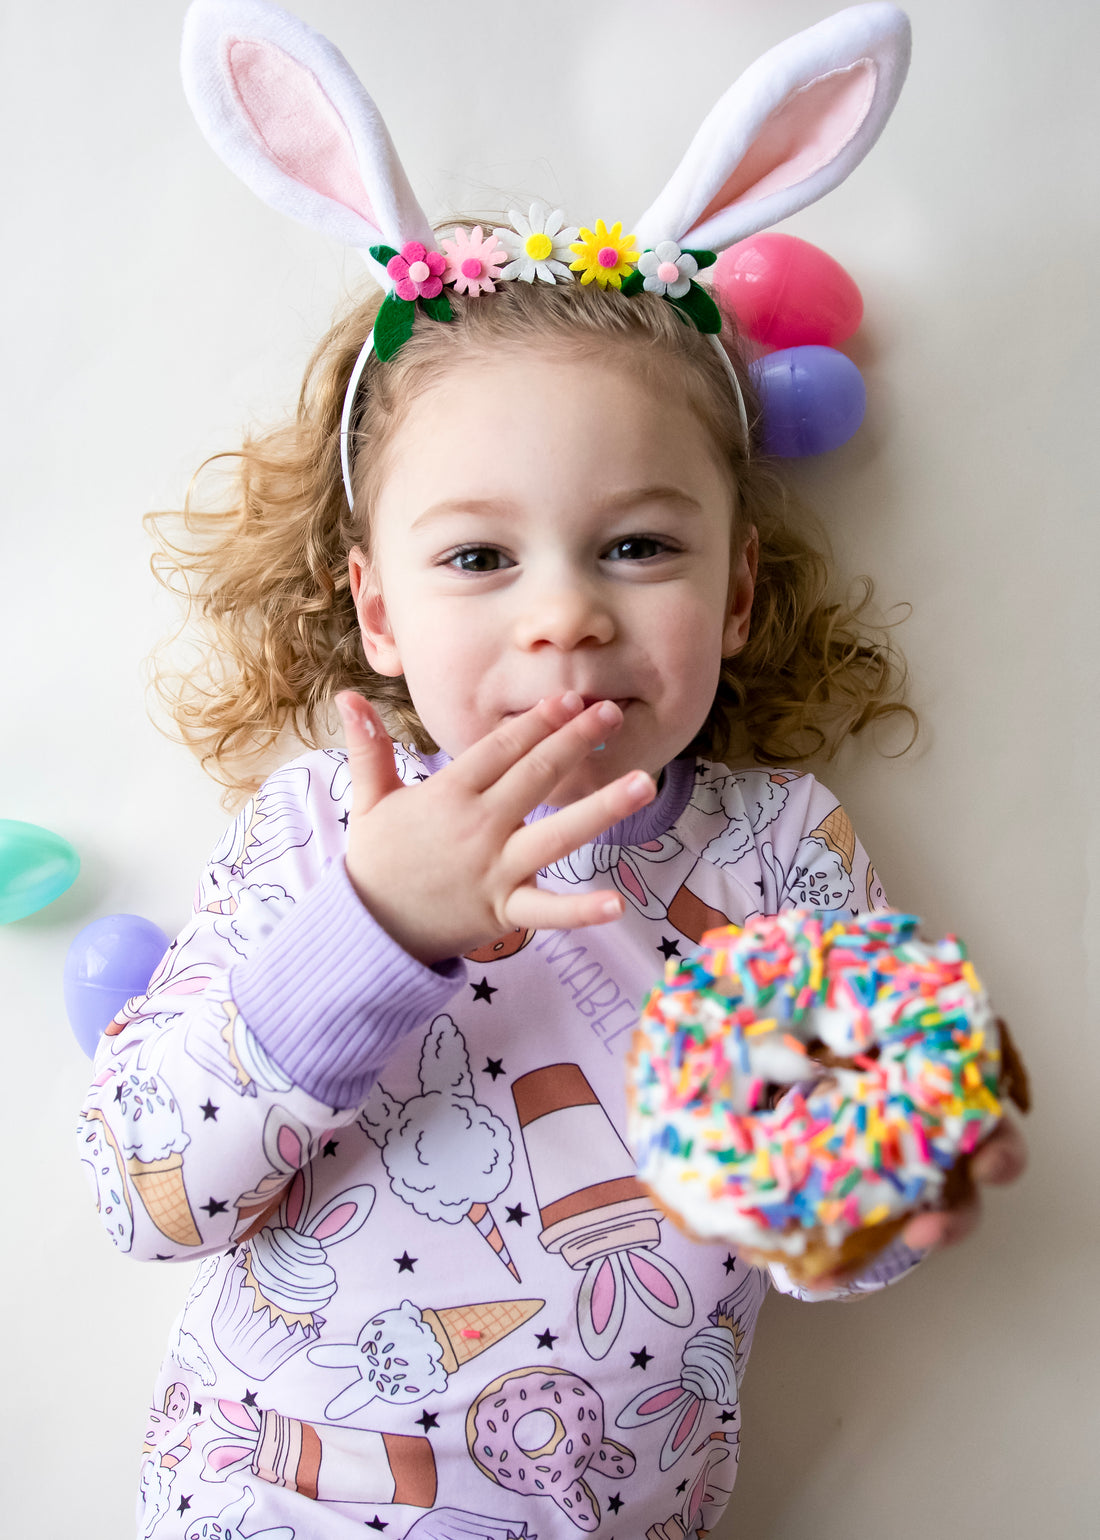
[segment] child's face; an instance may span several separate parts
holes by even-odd
[[[722,657],[740,649],[747,635],[756,547],[731,562],[731,492],[707,433],[674,388],[663,395],[616,364],[594,364],[518,349],[466,362],[416,398],[387,448],[388,470],[374,511],[372,559],[356,548],[349,563],[367,660],[382,675],[403,675],[425,729],[452,757],[544,696],[575,689],[586,701],[611,698],[623,708],[624,723],[547,797],[551,805],[565,805],[636,767],[655,775],[694,739],[713,703]]]

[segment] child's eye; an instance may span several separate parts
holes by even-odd
[[[615,561],[642,561],[661,554],[670,548],[665,542],[654,537],[644,536],[628,536],[617,541],[606,552],[605,559]]]
[[[463,572],[472,573],[485,573],[501,569],[512,564],[509,558],[497,548],[485,546],[467,546],[451,552],[444,560],[443,564]]]

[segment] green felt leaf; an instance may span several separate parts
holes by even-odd
[[[692,256],[695,260],[699,269],[702,270],[712,265],[717,259],[716,254],[710,251],[693,249],[691,250],[685,250],[684,254]]]
[[[415,302],[401,300],[391,292],[385,298],[377,314],[374,327],[374,351],[382,362],[392,357],[405,341],[411,336],[415,311]]]
[[[369,248],[370,253],[373,258],[385,267],[391,259],[399,254],[394,248],[386,245],[377,245]]]
[[[721,316],[716,304],[702,287],[692,282],[687,295],[680,299],[669,299],[670,303],[688,317],[697,330],[705,334],[719,334],[722,328]]]
[[[422,299],[421,303],[425,312],[434,320],[442,322],[448,322],[452,320],[452,309],[447,294],[443,293],[433,299]]]
[[[632,296],[642,291],[644,286],[644,276],[636,267],[628,276],[623,279],[621,286],[621,293],[628,296]]]

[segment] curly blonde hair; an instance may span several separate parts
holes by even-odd
[[[159,544],[151,564],[160,581],[186,601],[184,622],[152,655],[152,685],[174,721],[178,736],[227,790],[222,803],[231,807],[258,786],[275,756],[296,741],[315,748],[332,738],[334,695],[345,688],[360,691],[377,704],[394,736],[422,751],[434,750],[402,679],[377,676],[364,658],[348,574],[348,554],[355,544],[369,551],[372,509],[386,469],[386,451],[409,401],[458,362],[508,345],[551,347],[560,355],[625,360],[634,373],[680,389],[704,422],[735,491],[734,559],[739,559],[753,528],[759,532],[760,556],[748,643],[724,663],[713,707],[691,750],[706,758],[790,764],[833,753],[846,736],[902,714],[915,735],[916,717],[904,700],[907,670],[885,627],[867,620],[873,585],[865,577],[851,601],[830,596],[830,561],[821,530],[795,502],[758,444],[759,405],[729,317],[724,333],[753,426],[746,446],[729,377],[717,350],[663,299],[646,293],[630,297],[577,284],[554,286],[509,282],[488,300],[453,296],[450,325],[418,317],[411,339],[385,364],[372,356],[359,386],[352,438],[355,513],[346,505],[338,435],[347,382],[382,297],[377,293],[353,306],[324,336],[307,368],[294,417],[203,463],[181,510],[145,516]],[[198,478],[220,469],[229,472],[226,493],[211,506],[200,506],[195,494]],[[169,659],[172,645],[194,621],[196,657],[188,666]]]

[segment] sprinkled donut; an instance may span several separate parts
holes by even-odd
[[[916,1209],[948,1202],[968,1186],[967,1158],[1002,1117],[1002,1094],[1027,1109],[1027,1078],[1002,1023],[996,1019],[961,941],[923,942],[914,916],[878,912],[835,920],[796,910],[707,933],[692,956],[668,960],[664,980],[647,997],[628,1068],[628,1134],[637,1155],[639,1176],[670,1215],[700,1239],[722,1238],[759,1265],[780,1260],[797,1283],[861,1267],[894,1237]]]
[[[487,1477],[520,1496],[550,1496],[577,1527],[590,1533],[598,1527],[600,1510],[592,1490],[581,1477],[588,1467],[616,1481],[632,1474],[636,1463],[633,1453],[623,1445],[604,1437],[604,1410],[601,1397],[586,1381],[564,1369],[533,1367],[506,1374],[486,1386],[467,1411],[466,1434],[470,1455]]]

